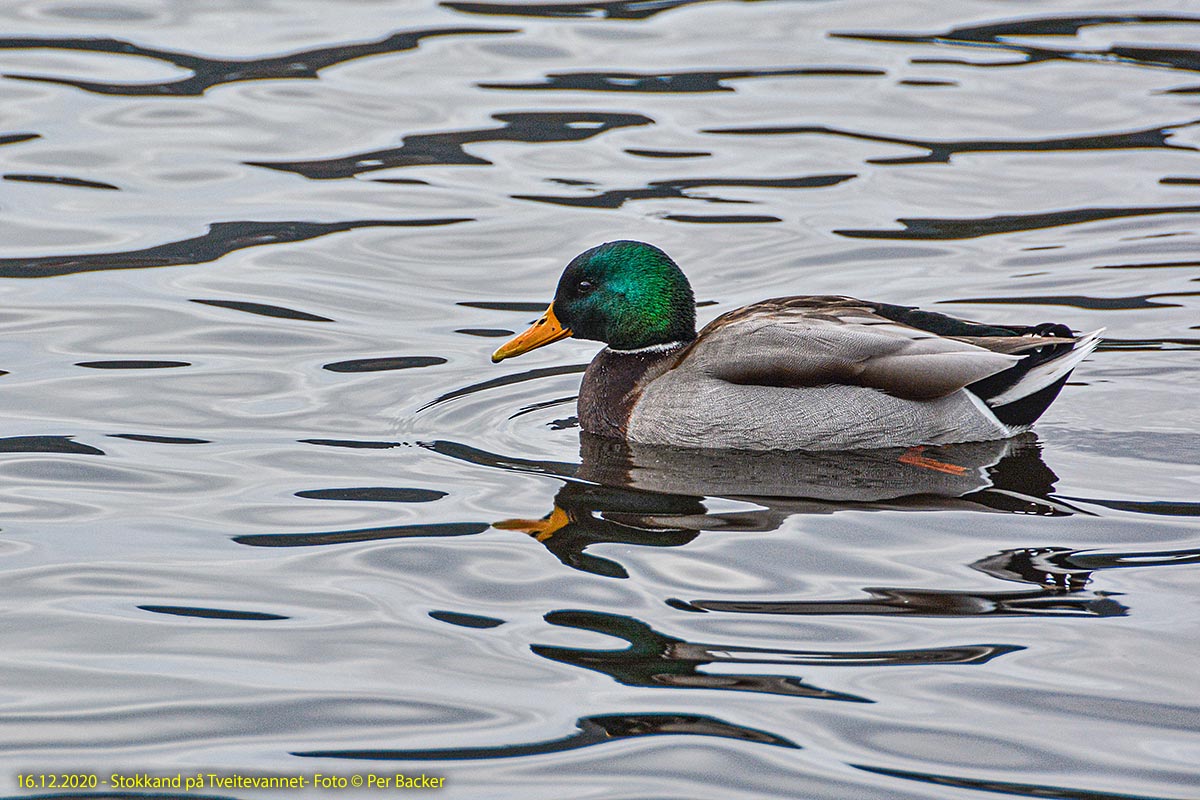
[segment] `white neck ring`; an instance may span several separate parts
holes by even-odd
[[[642,348],[626,349],[618,349],[610,346],[606,348],[607,351],[618,354],[639,354],[663,352],[680,347],[685,343],[681,341],[670,342],[651,345]]]

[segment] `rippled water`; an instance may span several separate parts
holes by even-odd
[[[1195,797],[1200,794],[1200,709],[1196,689],[1200,484],[1200,257],[1200,10],[1192,3],[601,0],[576,4],[39,0],[0,6],[0,369],[0,572],[5,645],[0,653],[0,747],[6,796],[45,793],[16,786],[18,770],[445,775],[445,797],[750,798]],[[650,240],[674,255],[693,279],[705,319],[753,300],[790,293],[844,293],[986,319],[1107,327],[1109,336],[1030,435],[1010,442],[931,449],[919,456],[966,469],[930,470],[899,453],[701,457],[579,438],[572,401],[594,344],[570,341],[494,367],[488,353],[545,305],[563,263],[586,247],[615,237]]]

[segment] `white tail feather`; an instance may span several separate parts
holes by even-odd
[[[1096,348],[1105,329],[1101,329],[1082,335],[1069,353],[1034,367],[1016,383],[1004,392],[987,400],[989,406],[996,407],[1008,404],[1030,395],[1052,384],[1070,371]]]

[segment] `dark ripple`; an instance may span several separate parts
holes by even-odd
[[[329,318],[285,307],[245,301],[238,301],[211,299],[191,299],[190,302],[230,309],[261,316],[317,322],[335,322]]]
[[[1063,499],[1078,502],[1093,504],[1116,510],[1160,516],[1200,517],[1200,503],[1179,501],[1148,501],[1112,500],[1064,496]]]
[[[210,440],[196,438],[167,436],[143,434],[108,434],[109,437],[152,443],[177,444],[204,444],[211,443]]]
[[[471,143],[501,141],[532,143],[578,141],[588,139],[612,129],[653,124],[653,119],[639,114],[627,114],[592,111],[572,112],[519,112],[496,114],[491,117],[505,124],[495,128],[408,135],[404,137],[400,147],[354,154],[338,158],[288,162],[243,162],[249,165],[296,173],[311,179],[341,179],[372,171],[419,165],[491,165],[491,161],[465,152],[464,146]]]
[[[677,159],[707,157],[711,157],[713,153],[705,151],[670,151],[643,149],[628,148],[623,151],[631,155],[648,158],[669,159]]]
[[[32,133],[18,133],[16,134],[6,134],[0,135],[0,146],[27,141],[34,139],[41,138],[40,134]]]
[[[257,547],[300,547],[419,537],[445,537],[471,535],[486,531],[490,526],[486,523],[435,523],[397,526],[377,527],[342,531],[287,534],[246,535],[233,537],[233,541],[245,545]]]
[[[1057,60],[1068,60],[1086,63],[1122,63],[1138,66],[1200,72],[1200,52],[1194,50],[1115,45],[1104,49],[1058,48],[1012,42],[1009,37],[1075,36],[1083,28],[1102,25],[1171,23],[1200,24],[1200,17],[1173,15],[1152,15],[1124,14],[1056,17],[1036,17],[954,28],[942,33],[929,34],[830,32],[830,37],[889,43],[906,43],[963,46],[999,50],[1019,54],[1021,59],[1009,62],[974,62],[961,59],[913,59],[912,63],[961,65],[988,68],[1019,66]]]
[[[1200,16],[1122,14],[1055,17],[1037,17],[955,28],[946,33],[919,38],[937,41],[948,40],[959,40],[973,43],[996,43],[1007,44],[1003,37],[1014,36],[1073,36],[1086,27],[1128,24],[1200,23]],[[889,41],[900,40],[907,41],[910,37],[897,34],[898,39],[867,34],[835,33],[835,37]]]
[[[236,82],[287,79],[316,79],[321,69],[364,57],[416,49],[423,39],[437,36],[503,34],[520,32],[510,29],[439,28],[396,33],[372,42],[350,43],[258,59],[218,59],[182,52],[145,47],[127,41],[108,38],[72,38],[10,37],[0,38],[0,49],[57,49],[147,58],[171,64],[193,72],[191,76],[174,80],[146,83],[110,83],[36,75],[6,74],[6,78],[66,85],[94,93],[134,96],[155,95],[200,95],[214,86]]]
[[[468,463],[511,471],[555,475],[562,477],[573,477],[580,465],[567,462],[558,462],[502,456],[452,441],[435,440],[431,442],[420,442],[419,447],[444,456]]]
[[[325,489],[300,491],[295,493],[297,497],[326,500],[407,503],[416,503],[431,502],[447,496],[446,492],[430,489],[391,487],[362,487],[358,488]]]
[[[544,617],[550,624],[596,632],[628,641],[629,648],[603,650],[541,645],[531,645],[533,653],[548,659],[607,674],[623,685],[647,687],[693,688],[741,691],[866,703],[875,702],[867,698],[812,686],[792,677],[754,673],[734,674],[724,670],[718,673],[704,673],[699,669],[710,664],[767,664],[789,666],[912,666],[928,664],[983,664],[1001,655],[1026,648],[1012,645],[974,645],[894,651],[837,652],[833,651],[778,650],[732,645],[692,643],[657,632],[644,622],[628,616],[588,611],[564,611],[553,611]]]
[[[561,205],[615,209],[632,200],[677,198],[698,200],[710,203],[724,203],[747,204],[753,201],[691,195],[688,190],[710,187],[808,188],[817,188],[833,186],[855,178],[856,174],[831,174],[788,178],[705,178],[675,179],[649,182],[645,188],[608,190],[598,195],[583,197],[572,197],[537,195],[512,195],[517,199]],[[772,216],[771,221],[779,221]]]
[[[299,443],[355,449],[389,449],[406,446],[404,442],[358,440],[318,439],[302,439]]]
[[[421,185],[426,186],[433,185],[428,181],[419,179],[407,178],[372,178],[372,182],[396,185]]]
[[[972,569],[1002,580],[1026,583],[1072,592],[1081,590],[1090,582],[1093,570],[1113,565],[1095,560],[1087,566],[1073,559],[1080,552],[1060,547],[1013,548],[979,560],[969,565]]]
[[[1093,267],[1093,269],[1105,270],[1108,269],[1118,270],[1131,269],[1152,269],[1167,268],[1196,267],[1200,266],[1200,261],[1192,260],[1184,261],[1157,262],[1134,264],[1103,265]]]
[[[1090,580],[1093,573],[1100,570],[1187,565],[1200,563],[1200,548],[1158,551],[1099,552],[1056,547],[1013,549],[972,564],[975,569],[1000,578],[1043,585],[1054,584],[1064,589],[1073,590],[1081,588]],[[1165,510],[1168,515],[1189,516],[1200,516],[1200,503],[1182,503],[1176,508]],[[1104,504],[1104,501],[1076,498],[1082,502]],[[1124,510],[1119,502],[1112,507]],[[1142,504],[1134,504],[1137,511]]]
[[[678,735],[709,736],[798,749],[798,745],[785,738],[765,731],[728,723],[710,716],[668,713],[589,715],[576,720],[580,732],[558,739],[529,744],[488,747],[409,750],[331,750],[296,752],[291,755],[307,757],[373,760],[476,760],[518,757],[568,751],[619,740],[649,736]]]
[[[160,360],[104,360],[100,361],[78,362],[75,366],[97,369],[111,369],[115,370],[138,369],[162,369],[187,367],[191,366],[191,362]]]
[[[447,363],[447,359],[442,357],[426,356],[393,356],[386,357],[352,360],[331,363],[323,366],[326,370],[343,373],[358,373],[397,370],[434,366]]]
[[[71,177],[30,174],[7,174],[2,177],[9,181],[48,184],[84,188],[90,188],[104,190],[121,190],[117,185]]]
[[[469,385],[443,394],[419,408],[418,412],[424,411],[432,407],[453,399],[500,387],[533,380],[560,375],[583,373],[587,368],[587,364],[580,364],[538,368],[518,373],[511,374]],[[544,309],[545,305],[538,308]]]
[[[1049,798],[1053,800],[1173,800],[1159,796],[1137,795],[1037,784],[1016,783],[983,779],[958,777],[856,764],[848,764],[854,768],[879,775],[916,781],[934,785],[1037,798]]]
[[[92,446],[73,441],[72,436],[51,436],[21,436],[0,438],[0,453],[50,453],[73,454],[105,455],[105,452]]]
[[[516,332],[508,329],[482,328],[461,328],[454,331],[456,333],[478,337],[491,338],[499,338],[511,336]]]
[[[1007,550],[981,559],[969,565],[975,570],[1002,580],[1034,584],[1034,590],[994,592],[865,587],[870,599],[823,601],[668,601],[668,605],[683,610],[782,615],[844,615],[950,617],[1012,616],[1080,617],[1127,616],[1129,609],[1111,598],[1110,593],[1085,591],[1093,572],[1103,569],[1161,564],[1191,563],[1198,551],[1192,550],[1163,553],[1101,554],[1082,553],[1065,548],[1048,547]],[[1125,558],[1134,559],[1135,563],[1123,563]]]
[[[522,406],[518,411],[510,415],[508,419],[515,419],[521,416],[548,408],[575,402],[577,399],[577,394],[564,397],[550,399]]]
[[[853,238],[908,240],[951,240],[968,239],[991,235],[1049,228],[1105,220],[1139,216],[1200,213],[1200,205],[1183,206],[1159,206],[1116,208],[1085,208],[1017,215],[1003,215],[973,219],[901,218],[896,221],[904,226],[903,230],[844,229],[833,231],[838,235]]]
[[[1195,350],[1200,349],[1200,339],[1186,338],[1140,339],[1114,339],[1106,337],[1096,349],[1100,351],[1150,351],[1173,350]]]
[[[540,3],[440,2],[441,6],[464,13],[500,16],[570,18],[594,18],[636,20],[645,19],[666,11],[706,2],[712,0],[600,0],[596,2]],[[755,0],[739,0],[743,2],[751,2]]]
[[[272,621],[289,619],[289,617],[270,613],[208,608],[155,605],[138,605],[139,609],[155,613],[178,616],[245,621]]]
[[[133,269],[200,264],[215,261],[233,251],[256,246],[303,241],[335,233],[370,227],[415,227],[440,226],[472,221],[467,218],[434,218],[406,220],[362,220],[328,223],[296,221],[263,222],[255,221],[212,222],[204,235],[139,250],[114,253],[81,254],[12,258],[0,258],[0,278],[36,278],[105,270]]]
[[[1101,617],[1126,616],[1129,609],[1107,596],[1077,597],[1061,595],[1057,590],[1033,590],[1022,592],[977,592],[865,587],[863,591],[872,597],[867,600],[803,601],[753,601],[672,600],[667,603],[680,610],[751,614],[786,615],[793,616],[834,615],[949,617],[1010,616],[1067,617]]]
[[[511,311],[529,313],[540,313],[546,309],[548,303],[533,303],[498,301],[458,301],[456,305],[472,308],[491,310]]]
[[[769,215],[695,215],[673,214],[662,214],[661,219],[678,222],[700,224],[737,224],[746,223],[750,224],[783,222],[781,218]]]
[[[1015,305],[1050,305],[1075,307],[1098,311],[1109,310],[1125,310],[1182,307],[1181,304],[1158,302],[1151,299],[1158,297],[1181,297],[1200,296],[1200,292],[1171,292],[1134,296],[1103,298],[1075,295],[1025,296],[974,298],[961,298],[953,300],[937,301],[941,303],[961,303]]]
[[[478,83],[478,87],[486,89],[529,90],[555,90],[654,93],[692,93],[733,92],[733,88],[725,85],[723,81],[753,78],[804,76],[838,77],[843,76],[885,76],[885,71],[877,69],[846,67],[797,67],[791,68],[727,70],[660,73],[604,72],[574,72],[548,73],[541,83]]]
[[[924,155],[871,158],[865,162],[884,165],[935,163],[950,163],[953,156],[962,153],[1011,152],[1074,152],[1099,150],[1166,149],[1196,151],[1196,147],[1171,142],[1170,137],[1179,130],[1197,125],[1200,119],[1183,123],[1120,133],[1105,133],[1037,140],[963,140],[941,141],[901,138],[819,126],[776,126],[704,130],[704,133],[732,135],[825,135],[926,149],[928,153]]]
[[[477,629],[489,629],[505,624],[505,620],[478,615],[440,610],[433,610],[428,612],[428,616],[439,621],[462,627]]]

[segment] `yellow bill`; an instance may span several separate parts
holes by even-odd
[[[528,329],[507,342],[499,348],[492,354],[491,359],[495,364],[506,358],[513,357],[573,335],[572,331],[564,328],[555,316],[553,304],[551,304],[543,315]]]

